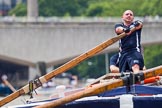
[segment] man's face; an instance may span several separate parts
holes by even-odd
[[[130,23],[134,20],[134,16],[132,11],[130,10],[128,10],[124,12],[122,18],[126,23]]]

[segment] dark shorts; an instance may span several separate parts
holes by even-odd
[[[144,64],[143,56],[142,56],[141,52],[133,51],[128,51],[130,52],[122,53],[121,54],[119,61],[119,68],[120,72],[132,71],[132,67],[133,65],[138,64],[140,66],[140,70],[143,70]]]

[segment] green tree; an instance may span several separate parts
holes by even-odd
[[[79,65],[68,71],[69,72],[70,72],[75,75],[79,76],[79,78],[96,78],[104,74],[105,74],[105,59],[104,55],[97,55],[99,56],[95,56],[86,60],[85,61],[80,63]]]
[[[152,16],[158,15],[162,16],[162,10],[161,12],[162,6],[162,0],[120,0],[38,0],[39,8],[39,15],[42,16],[65,16],[69,15],[70,16],[101,16],[99,17],[108,16],[121,16],[122,12],[127,9],[129,9],[133,10],[136,15],[139,16],[154,15]],[[26,8],[26,4],[22,5],[23,4],[19,4],[19,6],[17,6],[12,10],[9,13],[9,15],[16,14],[14,15],[20,16],[24,15],[25,16],[27,15]]]
[[[26,4],[25,4],[19,3],[21,4],[16,5],[16,7],[10,11],[9,10],[9,15],[22,16],[26,16],[27,14],[27,8]]]
[[[40,17],[41,16],[66,16],[68,14],[70,16],[78,16],[85,11],[85,9],[87,6],[87,1],[85,0],[39,0],[39,7],[42,7],[39,10]]]
[[[162,65],[162,58],[161,60],[162,56],[162,44],[158,44],[160,45],[155,45],[149,46],[144,48],[144,58],[145,64],[147,68],[151,68],[159,65]]]

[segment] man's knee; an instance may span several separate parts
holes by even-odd
[[[132,67],[133,72],[137,72],[141,69],[140,68],[138,64],[134,64]]]
[[[139,68],[139,65],[137,64],[135,64],[131,67],[138,68]]]

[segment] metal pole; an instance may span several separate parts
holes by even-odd
[[[107,53],[105,53],[105,66],[106,74],[109,73],[109,54]]]

